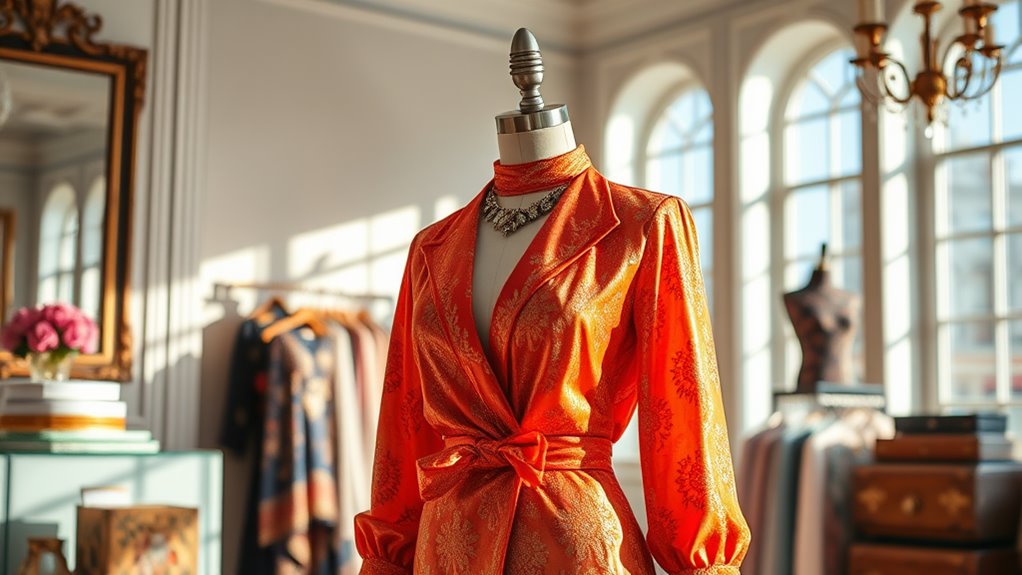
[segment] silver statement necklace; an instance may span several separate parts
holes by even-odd
[[[490,187],[484,199],[483,212],[486,221],[491,222],[496,230],[506,237],[528,224],[551,212],[568,186],[563,185],[554,189],[546,195],[529,206],[522,208],[504,208],[498,202],[494,186]]]

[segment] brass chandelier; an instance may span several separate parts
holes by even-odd
[[[857,68],[857,84],[864,97],[876,105],[884,105],[890,108],[904,108],[917,96],[925,107],[929,124],[942,117],[945,101],[966,101],[978,99],[991,91],[1001,73],[1003,47],[995,42],[994,27],[990,20],[991,15],[998,9],[997,5],[979,0],[965,0],[959,14],[963,22],[963,33],[954,38],[941,53],[939,40],[933,36],[933,18],[942,8],[942,2],[919,0],[912,11],[924,19],[924,31],[920,38],[923,67],[912,80],[905,65],[883,50],[888,27],[883,21],[882,0],[859,0],[860,22],[855,28],[857,56],[852,62]]]

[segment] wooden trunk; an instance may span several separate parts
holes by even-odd
[[[861,533],[871,537],[887,537],[973,544],[1009,543],[1015,541],[1022,503],[1019,488],[1022,477],[1022,465],[1015,463],[982,463],[978,464],[888,464],[863,466],[855,470],[853,497],[855,523]]]
[[[849,554],[850,562],[849,575],[1019,575],[1018,553],[1012,548],[984,549],[955,549],[897,546],[859,543],[852,546]]]

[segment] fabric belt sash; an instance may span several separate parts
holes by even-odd
[[[545,471],[580,470],[598,470],[611,471],[612,442],[606,438],[587,436],[545,435],[537,431],[528,431],[499,440],[469,436],[454,436],[445,438],[445,449],[417,460],[420,495],[424,501],[436,499],[455,487],[475,471],[512,468],[524,486],[535,488],[541,485]]]

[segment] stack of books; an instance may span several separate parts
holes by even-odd
[[[899,417],[895,419],[896,435],[893,439],[878,439],[876,446],[876,460],[888,462],[962,462],[1007,461],[1012,459],[1013,443],[1006,434],[1007,420],[1006,415],[994,413],[979,413],[964,415],[924,416]]]
[[[1007,433],[1007,416],[994,413],[900,417],[895,419],[895,438],[877,440],[876,463],[857,467],[854,471],[852,506],[859,541],[851,547],[849,573],[954,573],[964,575],[1014,575],[1019,573],[1019,555],[1016,549],[1022,512],[1022,463],[1012,461],[1012,442]]]
[[[0,382],[0,451],[67,453],[153,453],[159,451],[159,442],[153,439],[148,431],[126,430],[126,404],[120,400],[121,384],[114,382],[90,381],[38,382],[22,379],[13,379]]]

